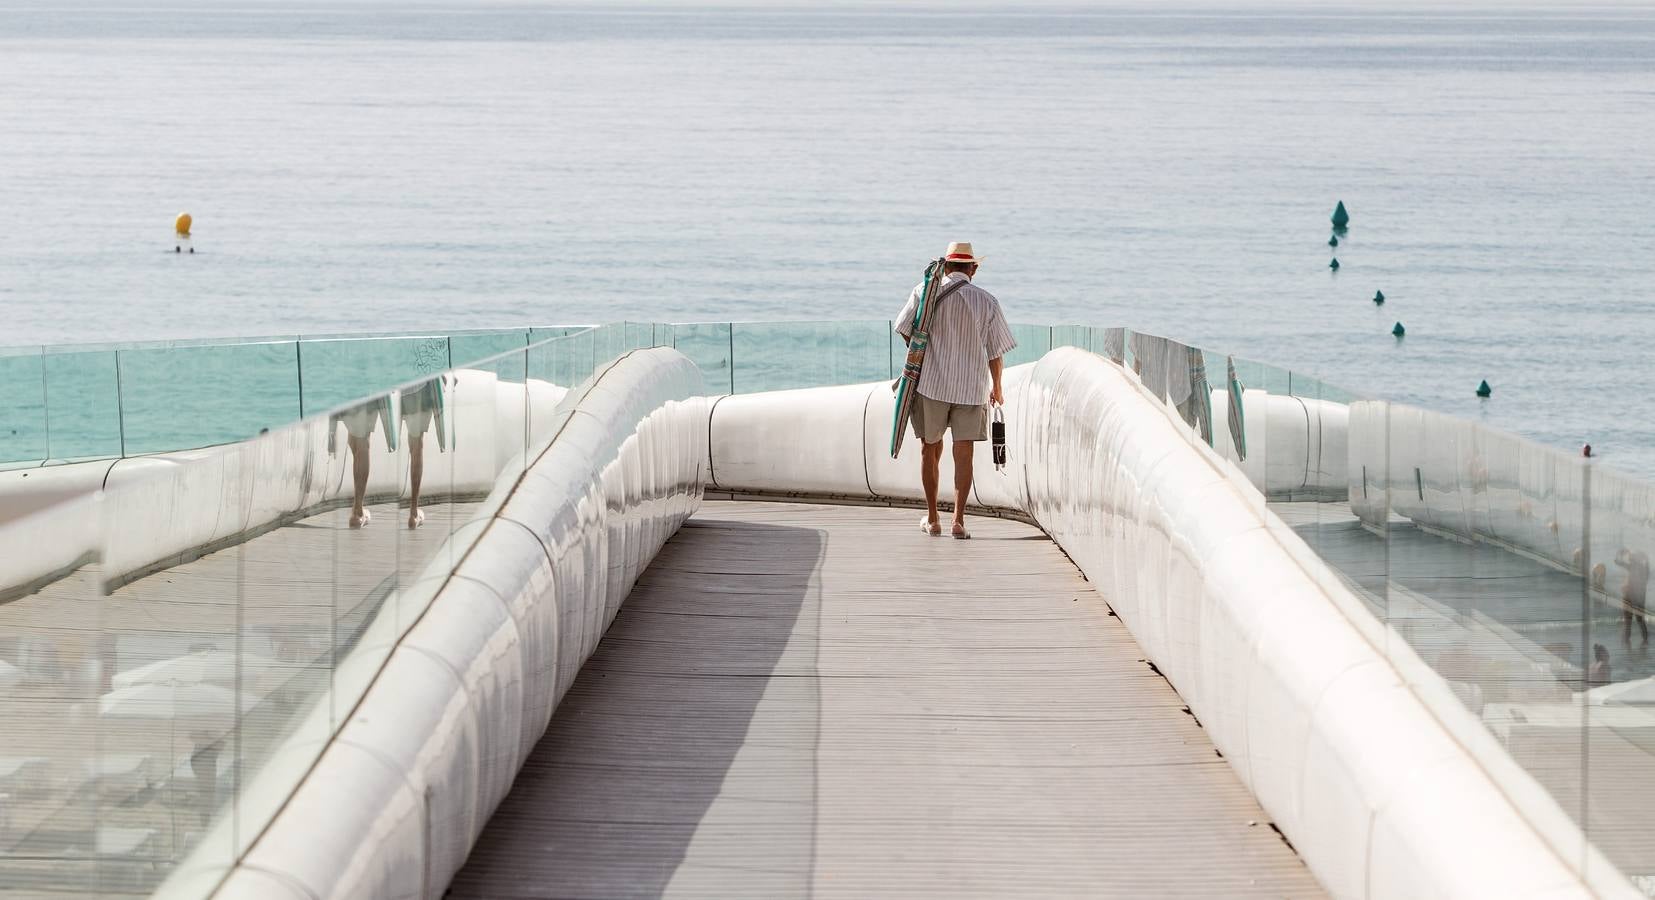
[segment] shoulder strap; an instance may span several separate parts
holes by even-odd
[[[969,283],[969,279],[963,278],[955,281],[942,291],[934,298],[933,303],[939,303],[944,299],[960,289],[964,286]]]

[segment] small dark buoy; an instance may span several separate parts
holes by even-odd
[[[1394,325],[1391,333],[1398,338],[1404,337],[1406,331],[1402,323],[1398,322]]]
[[[190,250],[188,252],[191,254],[195,253],[194,252],[193,245]]]
[[[1329,268],[1334,271],[1337,271],[1340,267],[1339,261],[1335,258],[1330,261]]]
[[[1335,248],[1339,246],[1339,242],[1338,237],[1335,235],[1330,237],[1328,244],[1330,247]]]
[[[1351,220],[1341,199],[1337,204],[1336,208],[1331,219],[1333,226],[1337,229],[1345,229]]]
[[[1592,447],[1590,443],[1586,443],[1583,447],[1582,456],[1586,458],[1592,458]]]
[[[1482,380],[1475,393],[1481,398],[1487,398],[1491,396],[1491,388],[1487,381]]]
[[[1372,301],[1377,305],[1383,305],[1386,299],[1382,292],[1383,291],[1377,291]]]
[[[175,253],[182,253],[181,246],[175,245]]]

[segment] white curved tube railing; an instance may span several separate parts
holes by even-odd
[[[1638,896],[1561,811],[1538,825],[1518,814],[1504,790],[1543,791],[1513,764],[1496,780],[1454,736],[1481,730],[1475,720],[1447,724],[1410,689],[1398,666],[1437,681],[1400,640],[1383,654],[1384,628],[1295,535],[1265,509],[1264,498],[1242,473],[1190,436],[1189,428],[1121,367],[1084,351],[1064,348],[1006,373],[1010,466],[997,474],[984,446],[975,457],[978,504],[1021,511],[1039,523],[1085,572],[1206,726],[1213,740],[1329,891],[1340,898]],[[900,461],[886,455],[892,400],[885,384],[726,397],[712,411],[711,467],[718,490],[913,500],[920,497],[916,441],[907,441]],[[862,459],[844,458],[859,443]]]
[[[336,677],[341,683],[364,682],[360,702],[295,791],[278,761],[247,790],[250,797],[276,794],[284,806],[216,890],[219,897],[439,897],[545,727],[556,705],[597,643],[642,569],[700,503],[707,453],[707,409],[698,368],[671,349],[628,353],[570,396],[550,422],[548,436],[511,467],[471,522],[458,529],[410,588],[388,600]],[[197,892],[224,874],[223,860],[199,851],[157,893]],[[222,847],[224,842],[208,838],[202,847]]]

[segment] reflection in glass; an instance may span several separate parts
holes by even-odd
[[[348,526],[352,529],[362,528],[372,520],[371,514],[364,505],[371,468],[371,436],[382,426],[389,450],[395,452],[397,431],[392,427],[390,399],[388,395],[381,395],[334,414],[330,417],[328,433],[328,449],[331,456],[337,451],[336,436],[342,425],[348,451],[353,485]]]
[[[420,508],[420,495],[425,463],[425,440],[427,432],[435,425],[435,436],[439,451],[446,451],[448,436],[446,416],[445,391],[446,377],[436,376],[402,391],[400,396],[402,425],[405,429],[409,464],[409,511],[407,523],[410,530],[424,525],[425,517]]]

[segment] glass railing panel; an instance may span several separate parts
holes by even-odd
[[[357,339],[301,340],[299,347],[302,405],[305,415],[313,415],[392,387],[437,373],[452,366],[447,336],[418,336]]]
[[[253,624],[270,625],[270,619],[248,616],[245,546],[240,540],[261,489],[253,470],[259,448],[257,442],[208,450],[196,460],[145,476],[113,477],[99,505],[105,518],[104,587],[109,595],[99,602],[99,634],[110,647],[106,661],[112,674],[97,704],[100,867],[103,891],[118,895],[147,893],[188,857],[199,867],[228,867],[236,856],[229,837],[213,825],[235,803],[241,779],[244,723],[268,715],[275,701],[244,675],[252,649],[243,642]]]
[[[166,347],[118,351],[120,364],[122,425],[126,455],[194,448],[240,440],[294,422],[300,417],[299,368],[295,342]]]
[[[38,462],[48,458],[47,401],[44,357],[40,348],[19,348],[14,350],[0,350],[0,467],[10,463]]]
[[[1581,696],[1586,730],[1587,838],[1626,875],[1646,881],[1655,875],[1655,809],[1648,801],[1655,793],[1655,739],[1655,656],[1649,646],[1648,598],[1651,560],[1655,555],[1655,487],[1582,460],[1588,484],[1586,528],[1589,536],[1581,563],[1588,579],[1583,604],[1587,625],[1582,630],[1582,642],[1590,641],[1589,686]]]
[[[504,461],[502,457],[522,446],[526,412],[524,379],[496,375],[491,364],[438,375],[401,387],[397,397],[405,468],[396,519],[390,523],[396,538],[395,603],[392,609],[380,608],[379,617],[389,620],[388,638],[394,641],[418,619],[458,561],[450,538],[482,503]],[[515,363],[520,369],[524,351],[516,351],[496,361],[509,373]]]
[[[481,497],[506,474],[520,472],[525,464],[525,455],[538,431],[543,432],[549,423],[551,411],[561,399],[565,389],[549,380],[533,377],[532,355],[546,350],[543,346],[504,355],[475,368],[494,372],[492,408],[480,399],[466,402],[457,412],[454,422],[456,445],[461,448],[456,458],[455,491],[472,499]],[[468,451],[469,442],[486,439],[494,443],[493,455],[486,460],[478,458],[475,451]],[[456,515],[462,522],[470,515]],[[571,338],[557,338],[553,342],[567,341]]]
[[[672,346],[694,362],[702,371],[707,390],[713,394],[733,393],[734,389],[734,369],[732,365],[732,327],[730,323],[695,323],[672,325]]]
[[[1066,346],[1088,348],[1090,343],[1090,335],[1085,326],[1077,325],[1055,325],[1050,327],[1050,346],[1053,348]]]
[[[321,524],[332,537],[332,650],[336,659],[349,660],[335,672],[333,725],[336,729],[348,717],[349,707],[371,679],[396,640],[397,622],[379,615],[399,585],[399,532],[405,512],[400,502],[407,488],[409,454],[404,436],[400,396],[394,391],[376,394],[336,410],[328,416],[327,433],[329,451],[346,464],[337,503]]]
[[[1350,505],[1349,448],[1350,412],[1348,403],[1324,396],[1325,384],[1318,379],[1304,379],[1293,373],[1292,382],[1306,408],[1308,456],[1308,474],[1305,497],[1292,503],[1298,513],[1295,531],[1311,548],[1324,558],[1341,556],[1340,547],[1356,542],[1372,547],[1373,536],[1362,529]],[[1382,565],[1371,574],[1383,575]]]
[[[258,489],[245,532],[233,536],[240,566],[235,678],[246,699],[234,737],[234,808],[208,833],[206,850],[188,863],[206,870],[195,874],[204,880],[218,864],[227,865],[220,842],[231,847],[230,862],[251,844],[322,751],[331,733],[334,672],[340,657],[335,614],[335,581],[339,562],[334,533],[341,489],[348,493],[350,482],[349,447],[328,448],[327,415],[274,430],[250,443],[250,474]],[[167,570],[149,580],[170,579],[176,570]]]
[[[597,363],[610,361],[632,350],[648,348],[656,345],[656,326],[650,323],[620,322],[606,324],[596,328],[593,336],[595,357]]]
[[[1141,332],[1130,332],[1127,338],[1129,367],[1153,396],[1164,401],[1167,397],[1169,363],[1166,338]],[[1090,330],[1082,326],[1076,326],[1070,331],[1069,339],[1076,341],[1075,345],[1090,349]]]
[[[116,457],[122,455],[119,384],[116,353],[112,351],[56,351],[48,349],[45,356],[47,433],[50,458],[61,460]]]
[[[583,329],[560,337],[539,340],[530,346],[527,353],[527,370],[529,379],[567,389],[579,384],[591,375],[597,363],[597,329]]]
[[[1052,348],[1052,329],[1048,326],[1024,324],[1012,324],[1011,329],[1018,346],[1004,357],[1004,365],[1008,367],[1037,361]]]
[[[1352,457],[1383,468],[1387,509],[1368,508],[1362,519],[1379,526],[1385,542],[1386,577],[1382,617],[1387,625],[1387,648],[1414,692],[1436,710],[1459,708],[1494,737],[1500,748],[1541,783],[1562,808],[1584,826],[1588,809],[1583,693],[1607,675],[1595,646],[1604,642],[1593,620],[1614,618],[1588,611],[1585,563],[1584,470],[1575,461],[1474,423],[1399,404],[1384,404],[1385,460],[1367,447],[1378,425],[1371,400],[1356,404]],[[1443,718],[1452,731],[1468,720],[1463,714]]]
[[[578,326],[541,326],[529,328],[528,343],[533,344],[542,342],[550,338],[559,337],[590,329],[593,326],[582,325]]]
[[[455,333],[449,336],[449,356],[454,366],[465,366],[471,363],[525,348],[529,340],[529,329],[515,329],[478,332]]]
[[[1125,365],[1127,361],[1128,330],[1120,327],[1103,328],[1104,333],[1103,346],[1098,352],[1107,359],[1118,364]]]
[[[824,323],[737,323],[732,326],[735,364],[734,388],[737,393],[883,381],[890,379],[891,353],[890,325],[886,320]]]
[[[1260,366],[1263,379],[1259,386],[1273,394],[1284,396],[1291,396],[1290,370],[1274,365],[1265,364]]]
[[[0,585],[7,603],[0,604],[0,701],[6,725],[0,736],[0,794],[4,795],[5,840],[0,851],[0,885],[19,896],[91,895],[98,889],[101,875],[94,853],[103,829],[106,797],[130,796],[158,776],[159,766],[140,768],[133,778],[100,777],[100,760],[113,751],[99,740],[99,700],[107,691],[116,645],[101,629],[100,569],[89,562],[27,592],[15,584]],[[25,519],[0,538],[10,547],[21,538],[16,529],[31,527]],[[147,815],[148,822],[165,822],[165,816]]]

